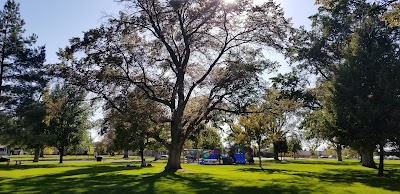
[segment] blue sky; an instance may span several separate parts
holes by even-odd
[[[98,27],[105,19],[106,14],[116,14],[121,6],[111,0],[17,0],[20,4],[20,10],[22,17],[26,23],[25,30],[26,28],[28,34],[35,33],[38,37],[38,44],[46,46],[47,63],[53,63],[58,61],[56,54],[59,48],[65,47],[71,37],[82,36],[82,32],[92,28]]]
[[[66,46],[70,38],[78,36],[82,36],[82,32],[100,25],[105,19],[106,14],[116,14],[122,6],[112,0],[17,0],[20,4],[20,8],[21,14],[26,23],[25,28],[29,34],[34,33],[38,35],[38,44],[42,45],[46,45],[47,63],[54,63],[58,61],[56,54],[58,49]],[[284,8],[286,16],[292,18],[295,26],[305,25],[309,27],[310,23],[308,16],[315,13],[317,9],[314,5],[314,0],[277,0]],[[271,58],[278,60],[283,62],[283,58],[271,52]],[[2,4],[6,0],[1,0]]]

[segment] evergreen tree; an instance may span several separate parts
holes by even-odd
[[[44,118],[43,104],[40,99],[40,95],[46,84],[45,69],[43,64],[45,60],[45,50],[44,46],[34,48],[37,38],[36,34],[25,37],[25,31],[24,27],[25,23],[21,18],[19,10],[19,4],[12,0],[7,0],[2,10],[0,10],[0,131],[2,138],[2,143],[12,146],[17,146],[35,149],[35,157],[34,161],[38,161],[39,151],[45,144],[45,127],[43,127],[43,116]]]
[[[19,10],[19,4],[12,0],[7,0],[2,11],[0,9],[0,110],[6,112],[5,109],[10,107],[14,107],[27,99],[33,98],[36,93],[44,88],[46,81],[44,76],[45,72],[43,64],[45,60],[45,47],[41,46],[36,48],[32,47],[36,43],[37,37],[35,34],[24,38],[25,29],[23,28],[25,23],[21,18]]]
[[[336,78],[334,81],[334,95],[333,100],[336,110],[338,118],[338,124],[341,128],[346,130],[351,146],[359,148],[363,152],[366,150],[375,150],[377,144],[379,145],[381,157],[379,168],[379,175],[383,176],[383,160],[384,148],[388,142],[396,142],[400,136],[400,131],[398,127],[400,124],[400,90],[400,52],[399,37],[397,28],[392,28],[380,20],[379,15],[371,15],[360,21],[360,27],[355,29],[351,39],[350,44],[346,51],[345,63],[338,69]]]
[[[390,3],[361,0],[319,0],[320,6],[317,14],[311,16],[313,27],[311,31],[302,30],[293,37],[294,43],[289,49],[293,55],[289,55],[292,60],[301,62],[298,67],[303,70],[307,70],[320,76],[320,82],[328,81],[333,83],[330,100],[324,106],[332,105],[331,108],[324,108],[334,114],[329,114],[333,120],[332,124],[336,125],[330,129],[339,130],[341,135],[340,139],[345,141],[350,146],[359,150],[362,156],[362,166],[376,168],[373,158],[373,153],[378,144],[381,151],[381,157],[379,175],[383,175],[383,148],[388,141],[397,142],[399,135],[398,125],[399,103],[399,45],[400,35],[398,27],[390,27],[386,22],[382,21]]]

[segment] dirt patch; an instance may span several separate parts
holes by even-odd
[[[178,170],[177,171],[177,172],[182,173],[194,173],[194,172],[184,169],[180,169]]]

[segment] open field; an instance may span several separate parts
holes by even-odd
[[[103,162],[76,162],[61,164],[57,164],[53,162],[25,163],[21,166],[0,164],[0,193],[151,193],[229,193],[237,193],[241,194],[254,193],[372,193],[400,193],[400,161],[386,161],[386,168],[385,177],[381,178],[376,176],[377,171],[361,167],[356,160],[339,163],[333,160],[299,160],[286,163],[265,162],[264,171],[256,166],[243,165],[239,166],[207,166],[192,164],[183,165],[184,171],[173,173],[163,173],[164,163],[153,163],[154,167],[138,168],[125,168],[126,162],[117,163]]]

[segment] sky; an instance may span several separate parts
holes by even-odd
[[[82,37],[84,31],[97,27],[106,20],[106,15],[116,15],[123,6],[111,0],[16,0],[20,5],[21,16],[26,22],[25,28],[27,34],[35,33],[38,37],[37,45],[46,45],[46,63],[58,63],[58,58],[56,53],[59,49],[68,45],[68,40],[74,37]],[[292,22],[295,27],[304,26],[308,29],[311,23],[308,17],[316,13],[317,8],[314,4],[315,0],[277,0],[281,5],[285,12],[285,16],[292,18]],[[277,72],[282,73],[291,71],[283,56],[274,52],[270,51],[266,53],[268,58],[275,60],[281,63],[281,67]],[[92,130],[92,135],[95,140],[99,138],[98,133]],[[5,0],[0,0],[0,4],[4,5]],[[259,2],[267,0],[255,0]]]
[[[20,10],[22,17],[26,23],[25,28],[28,34],[35,33],[38,37],[38,45],[46,45],[46,55],[47,63],[54,63],[58,61],[56,53],[59,49],[68,45],[68,40],[73,37],[82,36],[84,31],[97,27],[105,21],[106,15],[115,15],[123,6],[111,0],[16,0],[20,5]],[[277,0],[283,6],[286,17],[291,17],[293,24],[297,27],[302,25],[306,26],[310,26],[309,16],[315,13],[317,9],[314,5],[314,0]],[[0,0],[2,6],[6,0]],[[272,58],[278,58],[280,57],[272,56]],[[259,2],[264,0],[255,0]],[[270,54],[275,55],[275,53]]]

